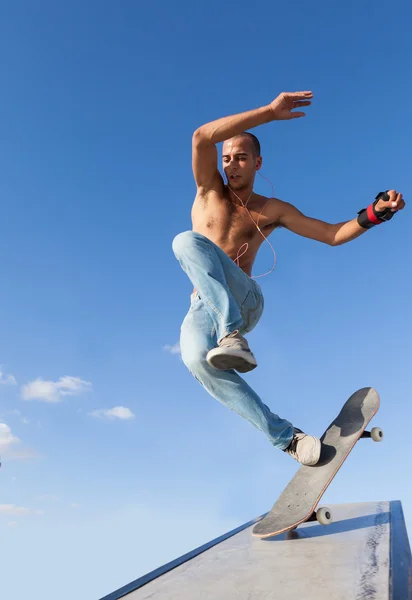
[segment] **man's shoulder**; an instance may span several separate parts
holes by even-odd
[[[255,201],[256,207],[267,207],[271,209],[272,210],[276,210],[276,208],[281,208],[281,207],[284,203],[283,201],[275,197],[271,196],[266,196],[257,194],[256,196],[255,194]]]
[[[275,197],[271,196],[269,197],[261,195],[258,195],[254,204],[251,208],[263,218],[266,226],[279,226],[281,216],[284,210],[285,202]]]

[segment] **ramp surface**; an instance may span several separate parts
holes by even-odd
[[[300,598],[310,600],[412,600],[412,563],[409,543],[400,502],[379,502],[345,505],[330,505],[334,516],[334,523],[324,527],[315,522],[304,523],[297,530],[262,540],[252,537],[251,531],[255,520],[166,565],[107,596],[103,600],[147,600],[155,598],[160,600],[290,600]]]

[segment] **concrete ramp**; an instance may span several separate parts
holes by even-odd
[[[257,519],[238,528],[131,583],[100,600],[118,600],[123,597],[129,600],[361,600],[412,600],[412,568],[411,553],[401,503],[396,501],[343,505],[330,505],[335,522],[325,527],[315,522],[305,523],[293,532],[263,540],[252,537],[251,530]]]

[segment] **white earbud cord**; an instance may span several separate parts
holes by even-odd
[[[233,189],[228,186],[231,191],[238,199],[241,203],[243,207],[247,210],[249,216],[263,238],[269,245],[272,250],[274,257],[274,263],[272,267],[268,272],[261,275],[255,276],[250,277],[254,279],[263,277],[269,275],[274,269],[276,265],[276,253],[273,247],[265,235],[264,235],[259,226],[259,220],[266,206],[270,199],[266,203],[261,211],[258,216],[257,222],[255,221],[247,207],[247,205],[252,195],[253,189],[251,192],[245,204],[240,197],[235,193]],[[246,253],[250,245],[247,242],[239,248],[235,261],[238,266],[240,266],[239,263],[240,258]],[[272,182],[268,179],[263,176],[258,172],[261,177],[270,183],[272,190],[272,198],[274,198],[274,188]],[[240,253],[243,248],[245,249],[240,255]]]

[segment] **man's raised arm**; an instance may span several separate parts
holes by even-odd
[[[217,151],[215,145],[239,134],[244,131],[275,120],[287,120],[305,116],[304,112],[292,112],[292,110],[311,105],[312,91],[292,93],[282,93],[268,105],[245,112],[221,118],[201,126],[194,132],[192,142],[192,167],[197,186],[205,191],[212,188],[215,183],[220,180],[220,176],[217,165]]]

